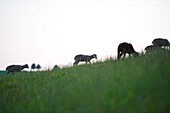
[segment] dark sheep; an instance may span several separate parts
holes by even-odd
[[[154,45],[150,45],[146,47],[145,48],[146,53],[150,53],[150,52],[155,50],[156,47]]]
[[[76,66],[77,66],[79,62],[81,62],[85,61],[87,64],[88,62],[91,63],[90,60],[94,58],[97,59],[97,55],[95,54],[88,56],[90,55],[85,55],[79,54],[81,55],[76,55],[74,58],[75,61],[73,65]]]
[[[150,45],[145,48],[146,53],[151,53],[151,52],[155,53],[165,51],[167,49],[159,47],[158,46]]]
[[[168,46],[169,48],[170,46],[170,44],[168,40],[166,39],[161,38],[157,38],[153,40],[152,43],[155,47],[164,47],[164,48]]]
[[[118,52],[117,58],[120,59],[121,56],[124,55],[123,58],[125,57],[126,53],[128,53],[130,58],[130,54],[134,54],[132,55],[137,56],[139,55],[139,53],[135,51],[132,45],[132,44],[125,42],[121,43],[118,45],[117,53]]]
[[[26,65],[11,65],[6,68],[7,73],[17,72],[21,72],[21,70],[23,70],[25,68],[29,68],[28,64],[24,64]]]

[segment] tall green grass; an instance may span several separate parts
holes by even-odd
[[[158,54],[153,54],[143,55],[136,58],[125,59],[120,61],[116,60],[108,60],[104,62],[98,62],[94,64],[82,65],[75,67],[64,68],[64,69],[53,71],[40,72],[20,73],[15,74],[0,76],[0,113],[55,113],[53,112],[60,113],[169,113],[170,111],[170,100],[170,51],[166,51]]]

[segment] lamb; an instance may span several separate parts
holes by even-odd
[[[88,62],[91,63],[90,60],[94,58],[97,59],[97,55],[95,54],[88,56],[90,55],[86,55],[78,54],[80,55],[76,55],[74,58],[75,61],[73,65],[76,66],[77,66],[80,61],[83,62],[84,60],[87,64]]]
[[[120,59],[121,56],[124,55],[123,58],[125,57],[126,53],[128,53],[130,58],[130,54],[134,54],[132,55],[137,56],[139,55],[139,53],[135,51],[132,45],[132,44],[125,42],[121,43],[118,45],[117,53],[118,52],[117,58]]]
[[[11,65],[6,68],[7,73],[17,72],[21,72],[21,70],[23,70],[25,68],[29,68],[28,64],[24,64],[26,65]]]
[[[161,38],[157,38],[153,40],[152,43],[155,47],[162,47],[162,45],[165,49],[166,46],[170,47],[170,44],[168,40],[166,39]]]

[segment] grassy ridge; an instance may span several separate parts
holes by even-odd
[[[169,71],[170,63],[170,52],[166,50],[166,52],[158,54],[143,55],[137,58],[126,59],[118,61],[116,60],[108,60],[104,62],[99,62],[94,64],[88,65],[83,65],[76,67],[72,67],[54,71],[43,72],[21,73],[9,76],[0,76],[0,113],[11,112],[29,112],[27,113],[33,112],[37,113],[38,112],[44,113],[48,112],[55,113],[53,112],[62,113],[128,113],[166,113],[170,112],[169,105],[170,107],[169,97],[170,99],[170,69]]]

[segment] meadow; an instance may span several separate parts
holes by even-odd
[[[75,67],[69,67],[58,70],[38,72],[20,73],[5,75],[0,76],[0,113],[170,113],[170,55],[170,51],[166,51],[164,52],[141,55],[135,58],[127,58],[119,60],[109,59],[105,61],[101,62],[97,62],[93,64],[86,64]]]

